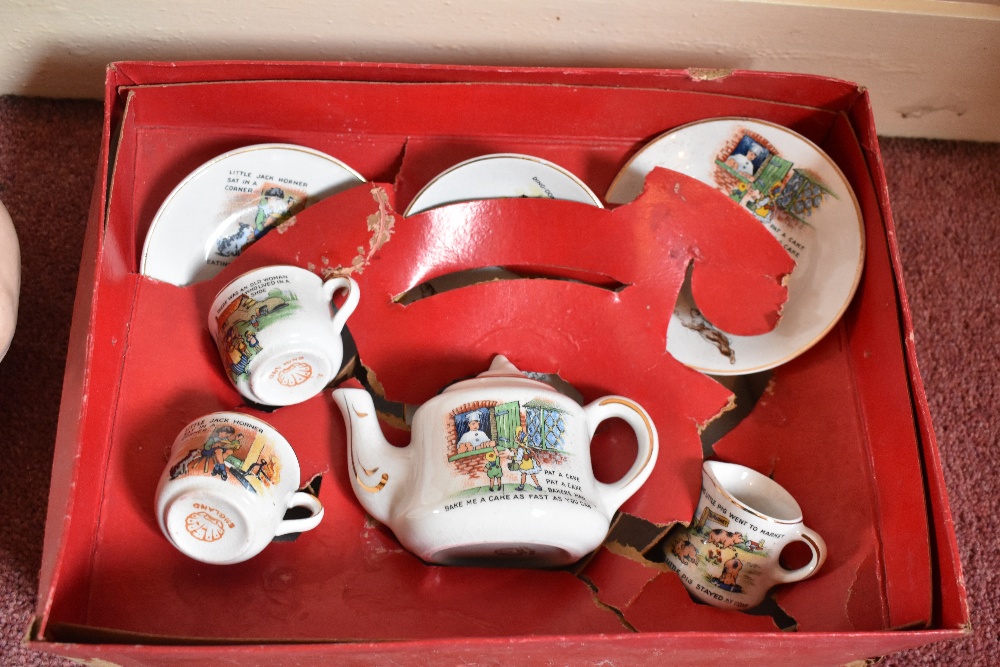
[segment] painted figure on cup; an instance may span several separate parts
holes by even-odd
[[[713,581],[717,586],[731,592],[741,592],[742,589],[737,582],[740,572],[743,568],[743,561],[740,559],[738,551],[734,551],[732,557],[723,563],[721,574]]]
[[[234,300],[217,318],[218,329],[226,334],[222,336],[220,353],[230,361],[228,372],[234,382],[247,373],[248,366],[255,356],[264,350],[257,333],[274,322],[295,313],[297,298],[294,294],[276,289],[267,294],[266,298],[260,300],[254,299],[245,294]]]
[[[206,469],[210,459],[213,466],[211,473],[212,477],[218,475],[224,482],[229,478],[226,470],[226,460],[228,456],[235,453],[242,445],[243,433],[237,434],[231,425],[221,425],[214,430],[203,446],[203,456],[206,460]]]
[[[697,564],[698,560],[698,553],[696,548],[691,541],[686,539],[675,541],[671,548],[673,554],[683,561],[692,564]]]
[[[279,465],[277,460],[262,442],[251,431],[249,441],[245,439],[246,433],[238,431],[232,424],[224,423],[215,426],[201,444],[193,444],[187,451],[169,470],[169,479],[174,480],[190,475],[205,475],[218,478],[225,482],[232,480],[251,493],[256,494],[273,484],[279,479]]]
[[[708,534],[704,540],[706,544],[713,544],[721,548],[724,548],[742,544],[744,540],[742,533],[738,532],[732,532],[721,529],[713,529]]]

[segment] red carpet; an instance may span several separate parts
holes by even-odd
[[[963,640],[935,645],[885,658],[884,665],[1000,665],[1000,601],[1000,552],[993,543],[992,514],[1000,484],[1000,438],[997,292],[1000,288],[1000,217],[996,213],[1000,184],[994,173],[1000,162],[1000,145],[893,139],[881,143],[916,334],[918,354],[942,455],[972,609],[974,636]],[[88,101],[44,100],[0,97],[0,196],[14,220],[20,240],[23,268],[18,328],[9,353],[0,366],[0,393],[3,403],[5,477],[0,484],[0,502],[5,518],[0,535],[0,665],[67,665],[76,663],[35,653],[21,645],[34,611],[63,368],[82,240],[94,180],[102,118],[101,104]]]

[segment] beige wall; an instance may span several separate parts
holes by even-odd
[[[100,97],[105,63],[115,60],[263,59],[356,60],[514,65],[738,68],[807,72],[852,80],[870,89],[880,134],[1000,141],[1000,0],[957,2],[938,0],[449,0],[297,0],[282,8],[256,0],[214,3],[203,0],[0,0],[6,39],[0,43],[0,93],[68,97]]]

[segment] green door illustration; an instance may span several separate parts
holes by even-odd
[[[496,428],[495,441],[500,447],[510,448],[514,447],[515,437],[517,429],[521,426],[520,411],[520,406],[519,402],[515,401],[498,405],[494,408],[495,414]]]
[[[793,163],[773,154],[760,169],[755,180],[753,187],[763,195],[768,195],[774,186],[782,181],[792,168]]]

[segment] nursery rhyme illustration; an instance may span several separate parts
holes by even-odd
[[[281,465],[268,439],[253,425],[236,420],[210,419],[190,425],[181,436],[183,443],[169,469],[170,480],[175,480],[191,476],[210,477],[242,489],[249,494],[260,495],[269,493],[271,488],[280,481]],[[198,503],[185,521],[185,528],[192,537],[201,541],[211,542],[221,538],[233,520],[208,504]]]
[[[455,502],[445,507],[448,511],[481,501],[518,500],[530,497],[539,497],[590,506],[582,492],[579,479],[573,472],[571,454],[567,449],[566,419],[563,411],[543,400],[501,402],[488,400],[464,404],[454,409],[446,416],[447,460],[451,463],[454,475],[463,481],[463,489],[454,495]]]
[[[798,259],[808,246],[808,229],[813,223],[812,217],[828,198],[838,196],[812,172],[779,155],[776,149],[758,132],[739,132],[723,147],[715,160],[715,178],[717,185],[735,201],[739,202],[763,221],[791,255]]]
[[[667,564],[679,574],[689,585],[694,583],[701,592],[738,607],[749,607],[739,597],[755,586],[758,578],[767,566],[771,556],[769,538],[760,531],[746,525],[733,525],[735,520],[720,507],[713,509],[715,503],[709,498],[709,505],[704,506],[696,521],[686,530],[676,532],[669,540]]]
[[[225,265],[269,231],[284,224],[291,224],[294,215],[304,209],[308,199],[307,191],[308,183],[266,174],[256,174],[251,171],[231,169],[226,176],[225,193],[226,223],[215,240],[208,263],[220,265]]]
[[[296,312],[300,307],[297,296],[291,291],[282,289],[288,282],[280,276],[270,276],[250,284],[241,292],[230,297],[226,305],[216,317],[219,351],[231,379],[236,382],[247,373],[251,360],[264,349],[259,334],[268,327]],[[277,379],[283,386],[295,386],[312,377],[312,368],[305,362],[284,367]]]
[[[254,494],[264,493],[280,480],[280,464],[271,444],[253,424],[226,419],[197,422],[188,428],[182,436],[185,446],[177,459],[170,467],[170,479],[176,479],[190,475],[217,477],[222,481],[237,485]]]

